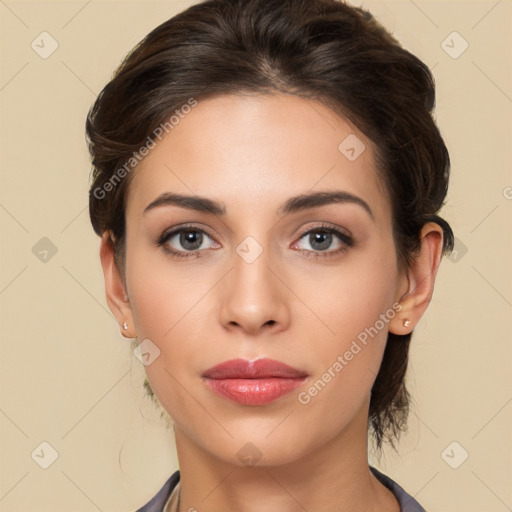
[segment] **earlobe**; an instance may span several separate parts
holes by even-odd
[[[133,318],[130,304],[121,273],[114,259],[114,244],[112,235],[109,231],[105,231],[102,236],[100,246],[100,259],[104,274],[106,297],[109,307],[116,318],[121,328],[121,333],[124,337],[129,338],[135,337]]]
[[[399,300],[401,307],[400,311],[389,325],[389,331],[395,334],[403,335],[408,334],[413,330],[428,307],[433,294],[435,279],[442,255],[443,233],[442,228],[434,222],[429,222],[423,226],[421,233],[421,246],[419,254],[412,262],[407,275],[409,286],[408,290]]]

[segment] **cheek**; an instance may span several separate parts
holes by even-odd
[[[139,339],[150,338],[155,344],[159,345],[174,334],[176,328],[183,320],[188,321],[189,314],[201,309],[200,298],[206,294],[211,286],[210,279],[204,271],[191,270],[191,265],[185,265],[189,270],[183,270],[179,263],[172,261],[170,256],[162,254],[161,249],[149,248],[142,242],[131,247],[127,264],[127,279],[129,288],[130,302]]]
[[[202,335],[209,332],[204,320],[213,318],[210,311],[212,296],[207,293],[212,290],[214,282],[207,272],[184,272],[179,266],[168,261],[160,255],[155,255],[156,251],[150,251],[134,247],[127,264],[127,279],[129,286],[130,302],[139,341],[148,340],[159,349],[159,356],[149,365],[144,367],[152,389],[166,410],[170,412],[185,410],[190,397],[182,388],[188,384],[187,380],[199,375],[198,356],[204,348],[202,344],[207,337]]]
[[[309,278],[304,280],[304,274],[295,276],[294,291],[315,314],[318,319],[317,326],[318,334],[331,342],[330,346],[336,351],[342,350],[348,342],[375,324],[379,319],[392,305],[397,283],[397,272],[393,246],[382,241],[378,243],[372,243],[373,247],[350,254],[338,267],[319,267],[308,272]],[[378,330],[385,330],[379,322]]]
[[[389,322],[397,315],[393,304],[397,275],[393,251],[377,250],[368,251],[358,257],[357,264],[342,266],[339,272],[331,272],[328,278],[320,279],[321,287],[312,287],[310,282],[303,287],[302,294],[308,298],[308,304],[318,315],[322,322],[317,324],[316,329],[321,329],[327,335],[315,337],[319,340],[315,345],[314,356],[314,380],[298,403],[312,406],[333,420],[340,415],[349,415],[358,408],[367,397],[379,370],[387,339]],[[332,403],[337,403],[340,407],[332,408]],[[307,338],[312,338],[312,331]]]

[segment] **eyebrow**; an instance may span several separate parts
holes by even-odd
[[[370,207],[363,199],[348,192],[342,191],[319,191],[312,193],[299,195],[290,198],[278,208],[277,213],[280,217],[308,209],[336,203],[340,204],[347,203],[351,203],[361,206],[369,215],[375,221],[374,215]],[[191,196],[165,192],[159,196],[145,208],[143,214],[158,207],[170,205],[225,217],[226,209],[223,203],[215,201],[205,197],[197,196]]]

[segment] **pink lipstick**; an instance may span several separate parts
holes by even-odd
[[[210,389],[222,396],[243,405],[253,406],[264,405],[272,402],[303,384],[308,377],[307,373],[275,360],[264,358],[253,361],[241,359],[235,359],[223,362],[205,371],[203,375]]]

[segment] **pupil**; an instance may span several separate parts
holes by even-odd
[[[184,248],[191,250],[195,250],[201,246],[202,236],[200,233],[193,231],[185,231],[187,232],[182,232],[180,242]],[[192,244],[192,247],[186,244]]]
[[[321,246],[317,247],[317,250],[323,249],[327,249],[330,245],[332,235],[331,233],[321,232],[317,232],[317,233],[312,235],[313,237],[313,241],[309,240],[313,247],[314,245],[312,244],[319,242]],[[323,244],[322,242],[322,238],[324,238]]]

